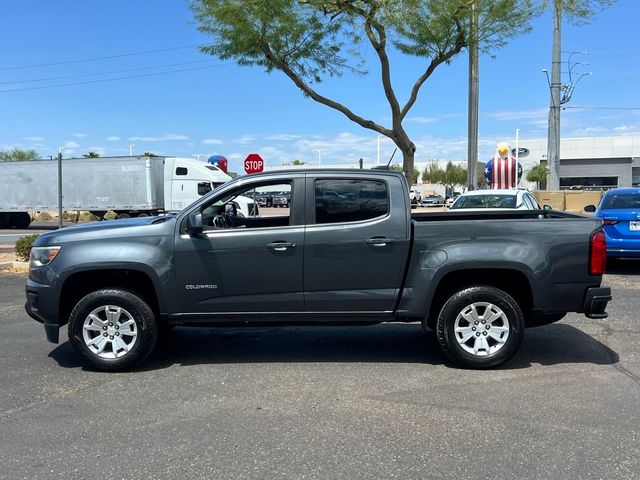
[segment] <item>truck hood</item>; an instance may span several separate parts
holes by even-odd
[[[131,235],[138,235],[146,233],[149,227],[175,222],[175,217],[169,215],[162,216],[135,218],[107,221],[90,222],[85,224],[76,225],[45,233],[39,237],[34,244],[34,246],[41,246],[52,245],[67,241],[109,237],[125,237]]]

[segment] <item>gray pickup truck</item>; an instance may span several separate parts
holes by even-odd
[[[473,368],[495,367],[513,357],[523,338],[524,328],[558,321],[568,312],[580,312],[591,318],[604,318],[611,288],[600,286],[607,252],[600,220],[554,211],[411,213],[408,186],[402,174],[390,171],[342,170],[311,170],[268,173],[239,178],[218,188],[177,215],[91,223],[50,232],[38,238],[32,251],[26,293],[26,312],[44,325],[48,340],[58,343],[60,327],[68,323],[69,342],[86,366],[114,372],[136,366],[150,354],[159,336],[174,325],[221,326],[255,325],[365,325],[382,322],[420,322],[436,331],[440,347],[457,365]],[[237,196],[256,198],[270,192],[283,192],[290,197],[290,208],[265,208],[253,203],[250,217],[238,213]]]

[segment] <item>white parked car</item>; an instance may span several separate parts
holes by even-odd
[[[457,198],[450,207],[451,210],[508,210],[513,209],[540,210],[542,209],[533,195],[524,189],[512,190],[503,189],[499,190],[477,190],[464,193],[457,197]]]
[[[421,202],[422,196],[419,190],[415,189],[411,188],[413,189],[410,189],[410,200],[412,205],[417,205]]]

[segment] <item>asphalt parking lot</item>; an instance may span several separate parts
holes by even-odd
[[[169,334],[141,371],[108,375],[82,369],[68,343],[47,344],[42,327],[22,311],[24,274],[0,273],[0,479],[59,479],[99,477],[103,479],[270,478],[533,479],[639,479],[640,473],[640,328],[639,324],[640,262],[616,264],[605,280],[614,290],[609,319],[596,321],[575,314],[554,325],[528,330],[519,355],[497,371],[469,371],[452,368],[438,349],[433,333],[423,334],[418,324],[359,327],[193,329],[178,328]]]

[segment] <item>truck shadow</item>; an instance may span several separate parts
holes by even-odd
[[[177,365],[215,364],[316,362],[409,363],[454,366],[440,351],[434,331],[423,333],[417,324],[403,325],[388,324],[365,327],[296,327],[260,328],[256,327],[234,328],[176,328],[160,340],[154,352],[140,370],[155,370]],[[505,370],[527,368],[535,364],[547,365],[581,363],[601,365],[618,363],[618,354],[597,340],[572,326],[564,324],[555,324],[527,330],[520,350],[514,358],[500,368]],[[53,350],[50,355],[60,366],[78,369],[81,365],[67,341]]]

